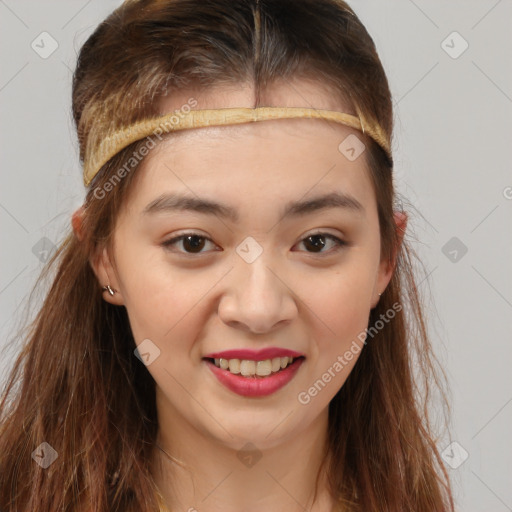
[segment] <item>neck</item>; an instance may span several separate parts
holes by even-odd
[[[240,442],[241,449],[230,447],[198,430],[172,413],[172,422],[159,415],[159,430],[152,463],[152,474],[170,512],[178,510],[209,512],[259,512],[263,510],[270,512],[286,511],[291,512],[330,512],[334,509],[334,501],[328,490],[325,470],[328,410],[319,417],[296,437],[285,439],[271,446],[260,450],[256,445],[264,446],[264,439],[250,444]]]

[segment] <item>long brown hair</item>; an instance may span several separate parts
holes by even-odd
[[[110,243],[118,214],[136,175],[135,168],[100,200],[95,194],[144,142],[132,143],[105,164],[89,186],[84,204],[83,238],[79,240],[70,229],[43,271],[33,290],[46,280],[51,282],[41,307],[24,334],[24,343],[3,392],[0,407],[0,509],[4,512],[77,510],[80,502],[96,512],[158,510],[149,462],[157,432],[154,379],[133,353],[135,346],[125,309],[105,302],[89,261],[99,246]],[[258,91],[281,79],[309,78],[330,86],[343,103],[358,107],[367,119],[377,120],[391,140],[393,123],[392,101],[388,83],[373,41],[350,7],[339,0],[127,0],[101,23],[81,48],[73,81],[72,106],[82,162],[87,144],[101,136],[107,126],[122,126],[158,113],[156,100],[174,91],[251,81]],[[329,405],[329,474],[331,490],[352,512],[389,511],[442,512],[454,510],[450,485],[431,430],[426,400],[433,386],[437,389],[443,375],[432,352],[413,270],[414,254],[406,235],[395,257],[393,251],[399,238],[393,218],[393,208],[397,198],[393,181],[393,163],[376,143],[366,137],[366,157],[377,199],[383,257],[396,261],[395,272],[378,305],[370,312],[369,327],[396,303],[404,305],[389,324],[369,340],[348,379]],[[58,453],[56,461],[44,470],[30,456],[45,441]],[[256,10],[259,14],[259,26],[254,23]]]

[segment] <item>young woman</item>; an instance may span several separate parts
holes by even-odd
[[[412,270],[412,252],[405,237],[408,214],[396,208],[391,150],[392,104],[388,83],[372,39],[350,7],[340,0],[127,0],[98,27],[81,49],[73,83],[73,109],[87,189],[84,205],[74,213],[70,230],[41,277],[52,274],[52,283],[8,381],[0,408],[0,508],[3,512],[40,511],[303,511],[453,511],[449,481],[438,452],[424,402],[438,377]]]

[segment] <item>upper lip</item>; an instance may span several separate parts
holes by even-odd
[[[260,350],[242,349],[234,349],[218,352],[213,352],[204,356],[206,358],[240,359],[261,361],[278,357],[284,357],[289,356],[294,358],[303,356],[302,353],[288,349],[275,347],[269,347]]]

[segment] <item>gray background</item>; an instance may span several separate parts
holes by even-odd
[[[506,378],[512,362],[512,175],[508,156],[512,130],[512,85],[511,56],[512,2],[508,0],[411,1],[351,0],[351,4],[374,39],[389,78],[395,104],[395,169],[399,190],[416,208],[409,225],[414,246],[426,266],[418,271],[429,317],[429,326],[436,350],[448,373],[453,411],[451,437],[440,440],[441,449],[456,441],[445,454],[454,483],[459,511],[512,511],[511,467],[512,457],[512,379]],[[70,86],[77,50],[100,21],[122,2],[110,0],[24,1],[0,0],[1,73],[0,77],[1,163],[0,216],[2,239],[2,259],[0,279],[0,354],[0,381],[4,381],[20,342],[13,337],[22,317],[24,301],[42,267],[45,253],[60,240],[74,210],[83,202],[84,194],[70,112]],[[44,59],[31,47],[33,40],[48,51],[53,43],[41,32],[48,32],[59,47]]]

